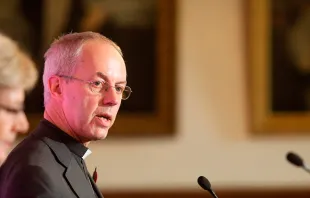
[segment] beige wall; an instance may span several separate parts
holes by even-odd
[[[214,188],[227,187],[258,187],[263,185],[266,187],[285,186],[291,185],[295,187],[309,185],[310,175],[293,167],[285,161],[285,155],[288,150],[292,149],[298,152],[310,161],[310,138],[298,137],[288,139],[272,138],[261,139],[250,137],[250,133],[247,129],[248,125],[245,71],[245,55],[242,11],[242,0],[179,0],[177,21],[177,42],[178,46],[177,73],[177,99],[177,114],[178,132],[176,137],[169,139],[119,140],[109,139],[91,144],[93,154],[86,159],[90,172],[97,166],[99,175],[98,185],[104,189],[135,189],[146,188],[150,189],[165,188],[198,188],[195,181],[199,175],[204,175],[212,181]]]

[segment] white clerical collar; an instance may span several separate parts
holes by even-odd
[[[82,158],[85,160],[85,158],[89,156],[92,152],[89,148],[85,153]]]

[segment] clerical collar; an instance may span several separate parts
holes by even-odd
[[[82,157],[83,159],[87,159],[85,158],[87,157],[92,153],[90,149],[87,149],[87,150],[83,156]]]
[[[70,151],[79,157],[84,159],[91,154],[91,150],[88,149],[88,148],[66,133],[50,122],[48,120],[44,119],[41,122],[41,124],[50,129],[52,129],[50,133],[53,133],[54,138],[57,138],[58,141],[64,143]]]

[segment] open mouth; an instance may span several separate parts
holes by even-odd
[[[107,114],[101,114],[96,116],[102,119],[104,119],[108,121],[111,121],[112,119],[111,115]]]

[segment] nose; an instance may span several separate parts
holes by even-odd
[[[26,116],[24,112],[20,112],[17,116],[14,124],[14,131],[17,133],[26,133],[28,131],[29,127],[29,123]]]
[[[119,103],[121,98],[113,86],[111,86],[109,87],[104,90],[103,99],[103,105],[108,106],[114,106],[118,104]]]

